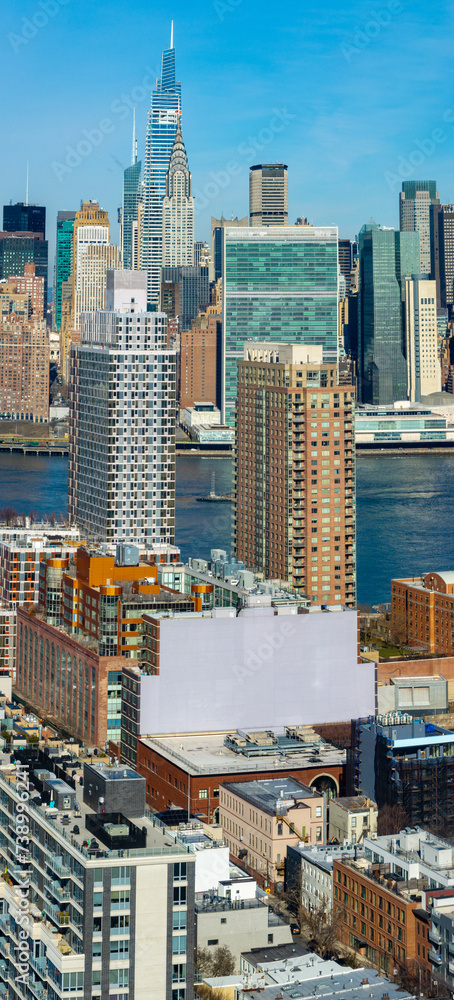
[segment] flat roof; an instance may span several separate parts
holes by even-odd
[[[230,792],[239,796],[271,815],[275,815],[281,805],[283,813],[289,808],[296,808],[299,800],[314,798],[315,791],[293,778],[287,777],[255,780],[239,783],[227,782],[224,787]]]
[[[317,974],[312,977],[298,980],[296,976],[292,982],[286,985],[278,984],[260,989],[248,989],[244,991],[251,1000],[277,1000],[284,995],[289,998],[313,998],[315,991],[317,997],[322,996],[327,998],[344,997],[348,996],[349,1000],[362,1000],[366,997],[372,997],[381,1000],[385,992],[391,1000],[403,1000],[412,996],[408,991],[401,989],[374,969],[368,968],[353,969],[349,968],[338,969],[337,963],[327,963],[326,967],[330,964],[335,966],[333,973]],[[243,991],[238,991],[238,996],[242,997]],[[316,982],[316,992],[313,986]],[[317,966],[312,970],[316,972]]]
[[[292,845],[291,849],[298,852],[303,860],[308,862],[328,874],[331,874],[333,869],[333,861],[336,859],[351,859],[364,856],[364,846],[356,844],[345,847],[338,845],[328,845],[324,847],[310,847],[305,844],[298,844],[297,846]]]
[[[266,962],[274,962],[303,956],[309,954],[308,949],[296,942],[290,942],[286,944],[270,946],[261,948],[257,947],[241,954],[244,959],[252,964]]]
[[[350,811],[363,811],[371,807],[371,806],[377,808],[377,804],[368,797],[359,795],[355,796],[349,796],[339,797],[334,800],[336,804]]]
[[[283,754],[277,744],[275,753],[257,753],[250,757],[237,753],[225,746],[225,736],[232,735],[231,731],[207,735],[199,734],[176,736],[141,737],[140,742],[147,747],[193,776],[208,774],[235,774],[277,770],[284,771],[315,767],[344,766],[347,752],[324,742],[306,743],[302,740],[300,745]]]

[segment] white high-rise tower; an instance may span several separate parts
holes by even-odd
[[[175,474],[175,398],[176,354],[167,348],[166,319],[164,314],[146,311],[146,274],[131,270],[114,270],[107,273],[107,310],[81,314],[81,343],[71,347],[69,473],[69,518],[83,529],[84,537],[97,541],[114,542],[124,541],[139,545],[174,544]]]

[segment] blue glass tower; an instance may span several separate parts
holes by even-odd
[[[237,361],[243,357],[244,345],[247,340],[267,341],[322,346],[324,360],[338,362],[338,232],[336,227],[292,226],[229,228],[227,223],[222,231],[224,292],[223,299],[223,420],[233,426],[237,383]]]
[[[407,372],[404,351],[402,283],[406,277],[418,273],[420,248],[418,232],[402,232],[380,226],[375,223],[367,223],[361,230],[359,236],[360,281],[359,286],[359,392],[361,402],[376,405],[387,405],[407,397]]]
[[[138,222],[138,210],[142,192],[141,171],[142,164],[139,160],[124,170],[123,191],[122,224],[122,260],[124,269],[134,269],[133,256],[133,224]]]
[[[162,264],[162,203],[166,190],[166,177],[177,128],[177,124],[181,108],[181,84],[175,80],[175,50],[173,46],[173,24],[170,49],[163,51],[161,75],[151,96],[151,107],[148,114],[144,172],[144,198],[141,243],[141,268],[148,271],[148,301],[158,309],[160,301],[161,270]]]

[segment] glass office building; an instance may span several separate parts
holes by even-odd
[[[59,332],[61,323],[62,283],[70,278],[72,266],[72,245],[74,226],[75,212],[65,211],[59,211],[57,217],[56,250],[54,276],[54,329]]]
[[[141,160],[134,163],[124,170],[123,191],[122,224],[121,232],[122,236],[122,259],[123,267],[128,270],[134,268],[133,259],[133,223],[138,221],[139,204],[142,194],[141,167]]]
[[[336,362],[338,357],[337,318],[338,286],[338,227],[283,226],[272,228],[224,228],[223,253],[224,291],[223,316],[223,420],[234,425],[234,410],[237,387],[237,361],[242,358],[245,341],[255,340],[302,344],[323,345],[323,360]]]
[[[181,111],[181,84],[175,80],[175,50],[173,46],[163,52],[161,77],[157,79],[156,86],[151,95],[151,107],[148,115],[144,172],[144,200],[141,245],[141,269],[148,271],[148,301],[158,308],[160,300],[162,255],[162,202],[166,192],[166,177],[176,133],[178,117]]]
[[[359,235],[360,278],[359,289],[359,390],[361,402],[377,405],[388,405],[394,401],[407,398],[407,368],[404,353],[403,304],[404,290],[402,286],[405,278],[417,273],[420,263],[419,232],[401,232],[369,222],[362,229]]]

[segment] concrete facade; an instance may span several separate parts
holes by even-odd
[[[195,906],[196,922],[196,940],[197,948],[206,948],[213,951],[219,947],[228,946],[235,958],[235,971],[239,971],[241,952],[249,949],[290,943],[292,939],[290,926],[274,914],[265,903],[257,899],[236,902],[213,900],[196,900]]]

